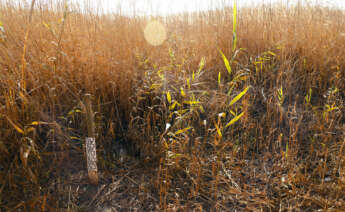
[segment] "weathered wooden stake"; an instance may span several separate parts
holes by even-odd
[[[85,139],[86,147],[87,165],[88,173],[88,177],[91,184],[98,184],[98,178],[97,159],[96,148],[95,135],[95,131],[94,114],[92,109],[91,100],[91,95],[89,94],[85,94],[85,98],[84,100],[85,104],[86,116],[88,135]]]

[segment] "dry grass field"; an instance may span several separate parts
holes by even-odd
[[[315,6],[286,7],[279,4],[254,8],[226,8],[214,11],[187,13],[166,17],[128,17],[117,14],[104,15],[85,11],[71,5],[53,4],[15,5],[2,0],[0,4],[0,211],[345,211],[345,11]],[[99,185],[88,184],[84,140],[87,135],[83,105],[84,94],[91,94],[95,120],[99,178]],[[161,45],[151,45],[145,38],[145,28],[152,20],[161,22],[167,38]]]

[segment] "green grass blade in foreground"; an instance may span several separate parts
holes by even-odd
[[[176,131],[174,135],[177,135],[185,132],[192,128],[193,127],[186,127],[186,128],[178,130],[179,131]]]
[[[230,105],[230,106],[234,104],[244,96],[247,92],[250,87],[249,85],[247,88],[246,88],[233,99],[231,101],[229,105]]]
[[[236,50],[237,46],[237,34],[236,30],[237,24],[237,5],[236,1],[238,0],[234,0],[233,11],[233,47],[232,51],[234,52]]]
[[[228,127],[237,122],[244,114],[244,112],[242,112],[242,113],[232,119],[225,127]]]
[[[171,96],[169,90],[166,94],[168,102],[169,102],[170,105],[171,103]]]
[[[222,51],[219,49],[219,51],[222,56],[224,63],[225,66],[229,74],[231,74],[232,71],[229,61]]]

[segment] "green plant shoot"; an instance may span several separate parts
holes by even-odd
[[[230,126],[237,122],[244,114],[244,112],[242,112],[242,113],[232,119],[225,127],[229,127]]]
[[[234,52],[236,50],[237,46],[237,34],[236,30],[237,24],[237,5],[236,1],[238,0],[234,0],[233,11],[233,47],[232,51]]]
[[[229,74],[231,74],[232,71],[229,61],[221,50],[219,49],[220,54],[221,54],[226,68]]]
[[[233,99],[231,101],[229,105],[230,105],[230,106],[234,104],[244,96],[247,92],[249,88],[249,86],[246,88],[241,92]]]

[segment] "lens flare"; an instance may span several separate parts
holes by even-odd
[[[144,30],[144,36],[147,42],[154,46],[157,46],[162,44],[165,40],[167,36],[166,30],[164,26],[158,21],[150,21],[146,26]]]

